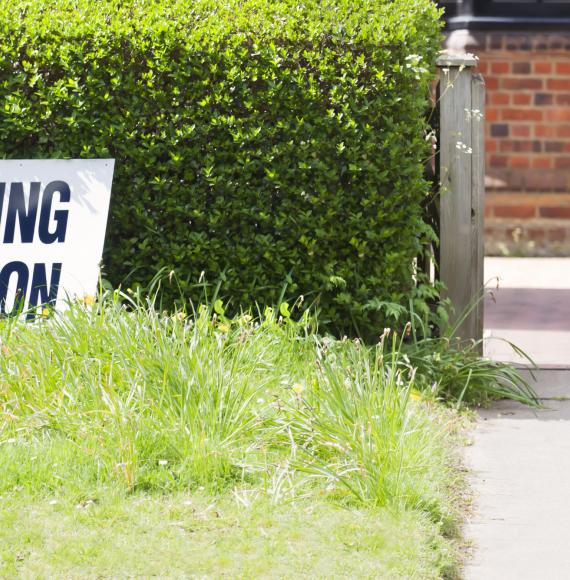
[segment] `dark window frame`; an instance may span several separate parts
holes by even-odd
[[[471,29],[523,29],[542,30],[570,30],[570,2],[544,2],[544,0],[536,0],[532,3],[518,2],[502,2],[494,0],[460,0],[456,2],[442,0],[437,3],[446,10],[445,15],[448,30],[464,28]]]
[[[457,16],[457,2],[449,2],[441,1],[437,2],[438,6],[445,9],[444,17],[446,21],[450,18]]]
[[[516,2],[499,2],[491,0],[473,0],[473,10],[475,16],[504,17],[525,17],[554,18],[566,16],[570,16],[570,4],[566,2],[555,3],[535,2],[530,3]]]

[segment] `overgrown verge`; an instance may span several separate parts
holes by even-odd
[[[437,550],[425,578],[454,567],[453,548],[445,535],[453,532],[457,515],[454,506],[454,486],[458,477],[452,450],[459,417],[439,401],[442,395],[461,397],[477,383],[470,384],[459,352],[440,348],[441,366],[436,381],[429,360],[425,369],[411,360],[420,356],[419,345],[404,344],[404,338],[386,329],[379,344],[370,348],[357,341],[318,337],[308,314],[294,323],[285,302],[278,311],[270,309],[254,320],[248,313],[228,319],[220,302],[192,313],[160,313],[139,298],[114,292],[98,302],[71,305],[68,310],[31,324],[13,318],[0,321],[1,356],[0,361],[0,495],[19,506],[22,497],[50,498],[65,505],[98,506],[117,494],[132,503],[136,498],[204,494],[238,520],[254,516],[238,512],[246,505],[271,510],[288,502],[296,517],[314,501],[325,514],[348,508],[356,517],[374,512],[390,521],[405,520],[419,543],[412,552],[425,566],[430,544]],[[276,533],[286,538],[292,531],[277,524]],[[404,537],[402,570],[409,570]],[[490,370],[487,379],[497,378]]]
[[[116,287],[123,282],[147,284],[161,268],[178,272],[180,288],[164,287],[165,298],[201,300],[202,287],[194,285],[203,271],[209,281],[223,280],[222,292],[233,311],[259,303],[275,305],[286,282],[288,297],[306,296],[305,304],[320,308],[320,322],[342,334],[376,337],[384,322],[383,302],[406,302],[415,285],[413,261],[434,234],[422,219],[422,204],[429,191],[422,164],[431,153],[425,135],[429,88],[440,41],[439,12],[432,0],[277,0],[0,0],[0,99],[2,103],[0,156],[8,158],[111,157],[117,159],[110,221],[104,258],[106,275]],[[424,295],[417,295],[417,308],[426,307]]]

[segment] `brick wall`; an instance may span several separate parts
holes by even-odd
[[[447,42],[450,49],[476,53],[480,60],[478,68],[485,78],[487,90],[486,127],[486,178],[487,192],[486,215],[486,250],[487,254],[570,255],[570,33],[511,33],[506,32],[470,33],[458,31],[450,34]]]

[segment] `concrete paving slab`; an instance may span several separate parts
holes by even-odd
[[[520,373],[534,389],[540,399],[543,399],[546,406],[550,405],[546,399],[556,399],[561,400],[566,399],[570,399],[570,371],[558,369],[542,369],[535,370],[521,369]],[[527,418],[534,416],[534,412],[523,408],[518,410],[516,414],[517,417],[525,416],[525,411],[528,415]],[[503,405],[509,403],[501,402]]]
[[[521,259],[513,258],[485,258],[486,279],[499,277],[499,289],[493,293],[495,301],[486,301],[486,336],[485,355],[493,359],[526,365],[525,360],[515,353],[506,341],[512,342],[531,356],[541,369],[533,372],[535,381],[528,371],[523,371],[545,405],[545,409],[533,410],[514,402],[500,401],[489,410],[481,411],[473,435],[473,444],[466,449],[467,466],[471,469],[471,484],[474,491],[474,511],[466,526],[465,534],[474,544],[474,555],[464,571],[468,580],[544,580],[570,579],[570,369],[570,258]]]
[[[474,491],[474,511],[466,526],[466,537],[474,543],[474,556],[465,568],[465,577],[469,580],[515,580],[570,579],[570,401],[547,400],[545,409],[537,411],[512,402],[500,402],[490,410],[481,411],[476,429],[473,434],[473,443],[466,451],[467,464],[471,471],[471,484]],[[564,377],[559,374],[552,378],[562,384]],[[566,372],[566,382],[570,387],[570,372]]]
[[[485,257],[484,278],[490,287],[495,287],[498,278],[500,288],[558,289],[570,289],[570,258],[517,258]]]
[[[485,326],[492,329],[543,330],[563,331],[570,332],[570,289],[539,289],[517,288],[500,288],[487,295],[485,302]]]
[[[515,329],[494,328],[486,330],[485,334],[484,355],[489,359],[523,365],[529,364],[527,359],[521,356],[508,343],[514,344],[531,358],[537,366],[565,368],[570,367],[570,332],[560,331],[541,331],[529,329]]]
[[[526,365],[525,359],[515,352],[507,342],[512,342],[530,356],[538,366],[570,368],[570,258],[485,258],[485,279],[499,277],[499,286],[494,282],[487,287],[493,290],[485,299],[485,324],[486,336],[491,338],[485,346],[485,355],[492,359]]]

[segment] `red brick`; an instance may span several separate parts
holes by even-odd
[[[544,191],[567,191],[567,187],[568,177],[565,172],[557,171],[544,172],[544,170],[530,170],[523,173],[522,177],[522,184],[527,190]]]
[[[550,138],[556,136],[556,126],[552,125],[534,125],[534,131],[535,137],[542,138]]]
[[[491,155],[490,158],[490,166],[497,167],[507,167],[508,157],[503,155]]]
[[[539,213],[540,217],[555,219],[570,219],[570,206],[544,206],[539,208]]]
[[[566,75],[570,75],[570,62],[559,62],[557,63],[556,64],[556,72],[557,74]]]
[[[519,168],[523,169],[525,168],[529,168],[530,162],[529,156],[511,156],[509,159],[509,166],[515,168]]]
[[[524,109],[508,108],[502,110],[501,115],[503,120],[514,120],[537,121],[542,121],[543,117],[543,111],[539,109],[534,108],[530,109]]]
[[[531,70],[531,63],[527,62],[514,62],[512,65],[512,70],[513,74],[530,74]]]
[[[515,137],[527,138],[530,137],[530,126],[528,125],[512,125],[511,128],[511,135]]]
[[[544,142],[545,152],[550,153],[562,152],[564,149],[564,143],[559,141],[548,141]]]
[[[570,138],[570,125],[560,125],[556,127],[556,136],[560,138]]]
[[[566,106],[570,105],[570,93],[568,94],[560,94],[556,95],[556,104],[562,106]]]
[[[517,90],[522,90],[526,89],[533,90],[539,90],[543,88],[543,83],[542,79],[532,78],[502,78],[500,83],[502,89]]]
[[[557,90],[570,91],[570,79],[547,79],[547,88],[550,90]]]
[[[492,123],[498,120],[499,120],[499,111],[495,108],[490,108],[489,106],[485,112],[485,117],[488,122]]]
[[[488,92],[490,105],[498,106],[509,105],[510,103],[510,93],[504,92]]]
[[[486,89],[489,91],[494,91],[498,89],[499,87],[499,82],[497,77],[486,76],[485,81]]]
[[[485,144],[486,152],[491,153],[496,152],[497,150],[497,141],[493,139],[486,139]]]
[[[532,167],[535,169],[551,169],[552,167],[553,161],[551,156],[533,156],[532,161]]]
[[[486,75],[489,69],[489,63],[485,61],[479,61],[477,65],[477,70],[480,74],[485,75]]]
[[[540,141],[521,140],[501,140],[499,143],[501,153],[502,152],[541,152],[542,148],[542,145]],[[561,145],[560,152],[563,148]]]
[[[552,64],[547,62],[535,62],[534,65],[534,73],[537,74],[550,74],[552,71]]]
[[[555,168],[558,169],[570,169],[570,157],[563,156],[565,157],[559,157],[555,158],[554,163]]]
[[[493,74],[504,74],[509,73],[510,69],[510,64],[511,63],[502,61],[503,62],[492,62],[491,65],[491,70]]]
[[[565,150],[564,149],[564,143],[561,142],[563,141],[546,141],[544,144],[544,151],[547,153],[560,153]]]
[[[570,122],[570,109],[554,109],[552,110],[545,110],[544,112],[547,120],[553,122]]]
[[[489,218],[493,216],[493,207],[489,205],[486,205],[485,208],[485,213],[484,211],[485,218]]]
[[[530,94],[524,93],[515,93],[513,96],[513,104],[516,105],[521,105],[526,106],[530,105],[532,100],[532,96]]]
[[[547,230],[548,240],[552,242],[563,242],[566,238],[566,228],[553,228]]]
[[[528,238],[535,241],[543,240],[545,236],[545,230],[541,228],[530,228],[527,230],[528,236]]]
[[[494,206],[494,213],[495,217],[500,218],[505,218],[528,219],[535,217],[536,211],[535,205],[504,205],[500,206]]]

